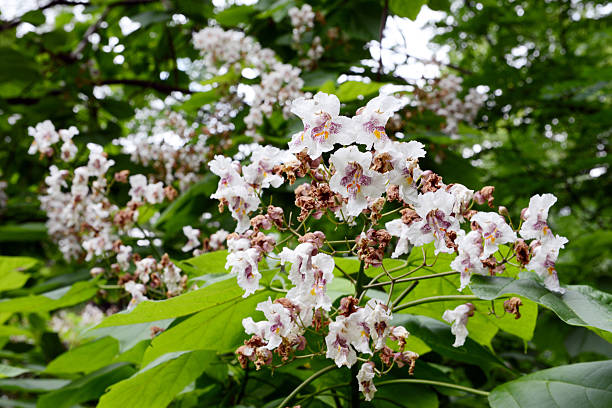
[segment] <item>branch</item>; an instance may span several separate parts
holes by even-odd
[[[406,383],[411,383],[424,384],[443,387],[451,388],[483,396],[488,396],[490,392],[483,391],[468,387],[450,383],[436,381],[417,379],[395,379],[381,382],[376,384],[377,386],[381,386],[389,384]]]
[[[394,312],[422,304],[427,303],[439,301],[461,301],[482,300],[476,296],[472,295],[442,295],[440,296],[436,296],[418,299],[398,306],[393,309],[393,313]]]
[[[83,36],[81,40],[75,49],[70,55],[72,58],[76,59],[77,57],[83,50],[86,46],[89,40],[89,38],[100,26],[104,20],[107,16],[111,9],[110,7],[107,7],[96,22],[88,27]]]
[[[45,5],[30,11],[43,11],[49,8],[57,6],[74,6],[79,5],[90,6],[95,5],[88,1],[53,0]],[[119,6],[125,6],[143,4],[158,2],[160,0],[121,0],[108,4],[107,7],[111,8]],[[0,31],[2,31],[13,28],[21,24],[23,15],[20,16],[8,21],[0,21]]]

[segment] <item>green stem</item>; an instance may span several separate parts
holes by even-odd
[[[402,283],[421,280],[434,278],[446,276],[451,275],[458,274],[459,272],[454,271],[446,272],[414,277],[402,279],[393,279],[392,281],[388,281],[371,284],[364,286],[368,289],[371,288],[384,286],[389,285],[393,282],[397,284],[398,283]]]
[[[404,309],[422,304],[427,303],[442,301],[462,301],[479,300],[478,296],[470,295],[444,295],[440,296],[436,296],[419,299],[409,302],[405,303],[394,308],[393,312],[396,312]]]
[[[397,379],[393,380],[389,380],[381,382],[375,385],[379,387],[384,385],[402,383],[411,383],[424,384],[449,388],[451,388],[483,396],[488,396],[490,392],[483,391],[468,387],[455,384],[436,381],[429,380],[415,379]]]
[[[359,408],[360,404],[360,399],[359,384],[357,378],[357,376],[359,369],[356,363],[351,368],[350,395],[350,408]],[[368,277],[364,274],[365,265],[364,261],[360,261],[360,266],[356,280],[355,288],[356,286],[355,297],[358,299],[360,299],[364,290],[363,280]]]
[[[289,403],[293,397],[297,395],[299,391],[300,391],[314,380],[328,372],[336,368],[336,365],[331,365],[318,371],[305,380],[288,395],[278,406],[278,408],[285,408]]]

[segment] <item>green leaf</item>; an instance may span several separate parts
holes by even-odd
[[[550,408],[586,408],[591,407],[595,408],[612,406],[612,360],[607,360],[562,366],[540,371],[496,387],[489,395],[489,402],[493,408],[516,408],[527,407]]]
[[[490,313],[491,303],[487,301],[471,301],[476,308],[474,316],[468,319],[467,327],[471,338],[484,345],[490,346],[492,339],[500,329],[517,336],[528,341],[533,337],[537,318],[537,304],[525,298],[521,298],[523,305],[520,310],[522,316],[517,321],[512,314],[504,313],[503,299],[496,300],[494,304],[495,314]],[[458,274],[454,274],[430,279],[420,280],[418,284],[402,303],[413,301],[423,298],[434,296],[457,295],[460,284]],[[404,310],[407,312],[427,316],[440,320],[445,310],[451,310],[466,301],[458,300],[446,300],[417,305]],[[410,277],[416,277],[451,271],[450,264],[455,256],[448,254],[440,254],[432,267],[427,267],[412,273]],[[417,249],[410,254],[408,270],[423,263],[423,251]],[[433,258],[433,248],[431,244],[424,247],[426,258],[430,263]],[[396,285],[395,293],[398,294],[412,282]],[[469,294],[469,290],[465,289],[462,294]],[[381,280],[387,280],[386,276]],[[400,270],[398,274],[404,272]]]
[[[46,19],[42,11],[40,10],[33,10],[26,13],[21,17],[21,21],[29,23],[36,26],[40,25],[45,23]]]
[[[522,273],[519,280],[503,277],[495,277],[473,276],[470,287],[475,295],[483,299],[493,299],[503,295],[512,294],[523,296],[553,311],[560,319],[571,325],[593,327],[612,333],[612,295],[599,291],[588,286],[577,286],[567,285],[566,293],[562,295],[551,292],[529,276],[534,274]]]
[[[395,314],[393,318],[393,325],[403,325],[410,333],[424,342],[434,351],[439,354],[458,361],[490,368],[497,366],[504,366],[503,362],[494,355],[486,348],[482,346],[470,338],[467,338],[465,344],[461,347],[453,347],[454,337],[450,330],[450,326],[429,317],[399,314]]]
[[[355,290],[355,286],[347,279],[339,277],[335,277],[327,286],[327,294],[330,298],[333,301],[341,296],[354,295]]]
[[[170,19],[170,15],[164,12],[160,11],[149,10],[138,14],[131,17],[131,19],[141,24],[143,28],[155,23],[162,22],[166,21]]]
[[[207,253],[181,261],[177,261],[176,264],[183,270],[187,272],[192,276],[199,276],[207,274],[212,274],[227,273],[225,267],[227,254],[227,250],[222,250],[218,251],[208,252]]]
[[[62,288],[40,295],[28,296],[0,301],[0,312],[40,312],[49,311],[64,307],[75,305],[91,298],[97,293],[97,288],[94,280],[85,282],[78,282],[71,286]]]
[[[8,391],[21,391],[31,393],[44,393],[58,389],[70,383],[70,380],[56,379],[40,379],[25,378],[21,379],[0,379],[0,389]]]
[[[197,350],[167,354],[162,356],[129,378],[111,386],[110,391],[102,396],[97,408],[136,407],[146,407],[150,408],[165,407],[172,401],[174,397],[199,376],[208,367],[207,363],[211,360],[214,354],[203,350]]]
[[[231,351],[240,344],[245,335],[241,320],[253,314],[258,303],[263,301],[272,293],[268,291],[262,291],[245,298],[241,297],[206,309],[186,319],[175,326],[171,327],[153,339],[150,346],[145,353],[143,364],[147,364],[165,353],[188,350],[201,349],[220,351]],[[209,296],[214,296],[215,291],[211,291]],[[213,284],[207,288],[213,288]]]
[[[36,259],[27,257],[14,257],[0,256],[0,291],[11,290],[20,288],[25,284],[29,277],[28,275],[21,272],[31,268],[39,262]]]
[[[132,361],[129,359],[125,359],[125,354],[129,351],[139,352],[132,350],[144,341],[149,341],[151,338],[151,331],[153,327],[165,329],[172,323],[174,319],[166,319],[157,321],[135,324],[130,324],[119,326],[114,326],[94,328],[84,333],[84,337],[95,338],[99,338],[107,336],[111,337],[117,340],[119,344],[119,350],[122,354],[117,357],[117,361]]]
[[[134,110],[129,102],[125,101],[118,100],[110,98],[106,98],[99,101],[100,105],[108,112],[115,117],[119,119],[126,119],[132,117],[134,114]]]
[[[114,384],[132,375],[136,370],[127,363],[119,363],[110,365],[74,381],[62,388],[42,396],[38,399],[37,408],[70,408],[79,403],[98,399],[110,385]]]
[[[24,368],[11,366],[4,364],[0,363],[0,378],[15,377],[20,375],[26,373],[30,372],[30,370]]]
[[[47,237],[47,230],[44,223],[23,223],[25,224],[7,225],[0,226],[0,242],[16,242],[39,241],[45,240]],[[0,53],[0,59],[3,57]]]
[[[333,86],[334,85],[338,75],[336,72],[331,72],[320,70],[316,70],[318,71],[306,72],[301,76],[304,81],[303,89],[312,91],[319,90],[325,84],[331,81]]]
[[[155,321],[183,316],[197,312],[212,309],[221,306],[227,305],[242,299],[243,291],[237,284],[234,276],[227,275],[227,279],[217,282],[205,287],[166,300],[156,301],[144,301],[138,304],[136,308],[130,312],[122,312],[107,317],[96,328],[100,328],[112,326],[125,325]]]
[[[427,4],[427,0],[389,0],[389,8],[392,13],[400,17],[406,17],[412,20],[415,20],[421,9],[423,5]]]
[[[378,92],[379,88],[386,84],[383,83],[373,82],[368,83],[357,81],[348,81],[341,84],[336,91],[336,95],[341,102],[346,102],[355,100],[361,97],[366,97],[374,94]]]
[[[106,366],[119,352],[119,344],[117,340],[111,337],[103,337],[103,338],[82,345],[62,354],[54,360],[49,363],[45,370],[45,373],[58,374],[83,373],[87,374]]]
[[[246,22],[250,20],[250,16],[256,12],[255,8],[253,6],[244,5],[240,6],[236,6],[230,7],[222,11],[214,16],[215,19],[220,25],[228,27],[234,27],[242,23]]]

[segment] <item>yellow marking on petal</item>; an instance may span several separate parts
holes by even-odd
[[[554,267],[551,267],[547,268],[549,275],[553,275],[554,271],[555,273],[555,269]]]
[[[315,294],[316,296],[315,288],[313,287],[310,292],[310,294],[314,296]]]

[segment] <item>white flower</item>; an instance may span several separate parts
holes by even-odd
[[[466,326],[468,321],[468,318],[474,314],[474,306],[470,303],[458,305],[455,309],[445,311],[442,317],[446,322],[452,323],[451,331],[455,336],[455,341],[452,347],[459,347],[463,345],[468,335],[468,331]]]
[[[359,383],[359,389],[363,394],[366,401],[371,401],[374,395],[377,390],[372,381],[375,375],[373,362],[366,362],[362,364],[362,365],[357,375],[357,379]]]
[[[132,247],[123,245],[120,245],[116,258],[119,265],[124,271],[128,269],[129,268],[132,251]]]
[[[184,234],[188,240],[186,244],[181,248],[183,252],[188,252],[195,248],[200,247],[200,242],[198,239],[200,235],[200,230],[194,228],[190,226],[184,226],[182,230]]]
[[[109,168],[113,166],[116,163],[112,160],[108,160],[106,156],[103,151],[103,147],[99,145],[92,143],[88,143],[87,147],[90,151],[89,160],[87,165],[89,172],[90,176],[94,176],[101,177],[105,175]]]
[[[291,111],[303,120],[304,128],[303,132],[294,135],[289,145],[289,151],[292,153],[300,153],[305,147],[310,157],[314,159],[318,158],[322,153],[332,150],[336,142],[345,145],[351,142],[352,126],[351,119],[344,116],[339,116],[340,106],[340,102],[336,96],[319,92],[311,99],[299,98],[293,101]]]
[[[145,286],[143,284],[139,284],[133,281],[128,281],[124,286],[125,290],[132,295],[132,298],[128,305],[127,310],[129,311],[136,307],[137,304],[143,301],[148,299],[144,294],[146,290]]]
[[[226,259],[225,269],[231,269],[232,273],[237,274],[237,282],[240,287],[245,290],[243,297],[247,297],[255,292],[259,287],[259,281],[262,275],[258,272],[259,251],[255,248],[247,248],[249,249],[229,253]]]
[[[229,232],[222,229],[221,229],[211,235],[209,245],[212,250],[219,250],[223,245],[227,238],[229,234]]]
[[[489,212],[479,212],[471,217],[470,221],[477,224],[484,240],[484,248],[480,259],[485,259],[496,252],[499,248],[499,244],[514,242],[517,238],[516,234],[509,225],[505,222],[503,217],[497,213]]]
[[[239,162],[234,162],[228,158],[218,155],[210,164],[211,171],[215,174],[221,177],[217,190],[211,197],[212,198],[226,201],[233,217],[238,221],[236,232],[241,233],[249,229],[250,225],[250,219],[249,214],[259,206],[260,200],[252,186],[250,186],[238,172]]]
[[[315,249],[313,244],[307,242],[299,244],[294,250],[286,247],[280,252],[281,265],[285,265],[286,261],[292,264],[288,277],[295,286],[298,291],[303,292],[307,292],[312,281],[312,271],[313,267],[312,263],[313,253]]]
[[[396,258],[401,255],[408,252],[408,242],[415,246],[421,246],[433,241],[436,255],[441,252],[450,253],[455,252],[452,247],[447,246],[446,241],[447,234],[452,231],[459,234],[460,228],[459,223],[457,219],[451,215],[455,200],[453,195],[441,189],[434,192],[429,192],[419,195],[415,206],[415,210],[420,219],[415,220],[409,225],[404,224],[399,218],[385,224],[387,231],[392,235],[400,238],[392,257]]]
[[[242,178],[238,172],[240,165],[238,162],[234,162],[231,158],[225,157],[221,155],[216,155],[213,160],[209,162],[209,165],[211,172],[220,177],[216,194],[222,194],[223,189],[229,188],[233,185],[242,182]]]
[[[372,329],[370,334],[374,344],[374,350],[377,351],[384,347],[391,328],[389,324],[391,318],[391,314],[389,308],[379,301],[375,299],[370,299],[367,303],[364,309],[366,313],[366,322],[371,329]]]
[[[474,191],[469,189],[465,186],[461,184],[455,183],[450,185],[446,188],[448,192],[452,194],[455,198],[455,204],[452,211],[456,218],[461,222],[463,222],[463,217],[462,215],[469,205],[472,200],[474,195]]]
[[[416,184],[422,173],[418,163],[418,159],[424,157],[426,153],[422,143],[414,141],[408,142],[389,142],[377,150],[381,153],[388,153],[391,157],[391,162],[393,169],[385,174],[388,184],[398,185],[400,189],[400,196],[405,202],[413,204],[416,202],[418,195]]]
[[[28,154],[34,154],[38,152],[45,154],[52,152],[51,146],[59,141],[59,134],[57,133],[53,124],[49,119],[39,123],[34,127],[28,127],[28,134],[35,138],[28,151]]]
[[[481,257],[483,250],[482,237],[479,231],[470,231],[467,235],[462,230],[455,241],[458,246],[458,254],[449,266],[455,271],[460,272],[460,286],[459,291],[461,291],[469,284],[471,275],[474,273],[486,275],[488,271],[486,267],[482,264]]]
[[[61,157],[64,161],[68,162],[73,160],[76,156],[78,149],[74,143],[70,140],[68,140],[62,144],[61,151]]]
[[[282,177],[277,174],[273,174],[274,167],[283,163],[297,160],[294,155],[270,145],[263,147],[258,145],[253,150],[251,158],[252,163],[243,169],[244,178],[246,182],[252,185],[256,185],[262,188],[267,188],[271,186],[275,188],[279,187],[284,181]]]
[[[361,353],[373,354],[372,353],[369,342],[370,338],[374,329],[368,322],[369,312],[364,308],[359,308],[357,311],[348,316],[347,321],[347,331],[348,337],[354,349]]]
[[[158,183],[149,184],[146,186],[144,195],[147,202],[151,204],[156,204],[160,203],[164,201],[164,191],[163,182],[156,182]]]
[[[525,220],[523,223],[519,232],[522,238],[527,239],[543,239],[546,237],[551,237],[552,233],[547,223],[548,213],[550,208],[558,199],[552,194],[544,194],[542,195],[535,195],[530,199],[529,206],[522,215]]]
[[[329,332],[325,339],[327,348],[326,357],[334,360],[338,367],[346,366],[350,367],[357,362],[357,355],[354,349],[350,345],[349,331],[347,325],[347,318],[344,316],[337,316],[336,321],[329,323]]]
[[[561,294],[565,293],[565,289],[560,287],[555,265],[557,259],[560,251],[568,241],[565,237],[557,235],[556,236],[548,238],[539,242],[533,250],[533,255],[529,263],[526,265],[526,269],[536,272],[539,276],[543,278],[545,286],[550,290]]]
[[[141,259],[140,261],[135,262],[136,267],[135,274],[140,280],[142,282],[146,284],[150,279],[150,274],[157,270],[157,261],[151,257]]]
[[[370,169],[370,165],[372,157],[371,152],[361,153],[355,145],[339,149],[330,157],[330,162],[336,170],[329,183],[331,189],[349,200],[347,207],[349,216],[358,216],[368,205],[368,198],[374,200],[380,197],[385,190],[385,183],[383,175]]]
[[[270,298],[264,302],[260,302],[255,309],[263,312],[267,320],[267,327],[265,327],[264,338],[268,343],[265,347],[272,351],[282,343],[283,338],[291,339],[296,334],[296,327],[292,320],[289,310],[279,303],[273,303]]]
[[[332,281],[333,277],[334,261],[332,256],[320,253],[311,258],[310,268],[304,266],[308,265],[308,261],[301,264],[302,268],[300,268],[298,255],[293,258],[297,261],[298,267],[294,269],[293,263],[289,278],[296,286],[287,293],[287,298],[293,301],[303,304],[307,307],[316,309],[321,308],[327,311],[331,310],[332,300],[326,293],[327,285]],[[312,245],[310,244],[299,244],[302,245]]]
[[[146,176],[139,174],[129,176],[129,182],[131,187],[128,193],[130,195],[131,199],[138,202],[142,201],[148,184]]]
[[[180,273],[181,270],[174,264],[171,262],[164,267],[161,277],[162,282],[165,284],[168,291],[170,295],[176,295],[180,293],[181,289],[180,283],[182,277]]]
[[[381,95],[368,102],[366,106],[357,111],[357,115],[352,118],[356,135],[354,140],[358,143],[365,144],[369,151],[373,145],[375,149],[379,149],[391,140],[386,134],[385,127],[388,119],[398,110],[404,105],[399,99],[392,96],[387,96]]]

